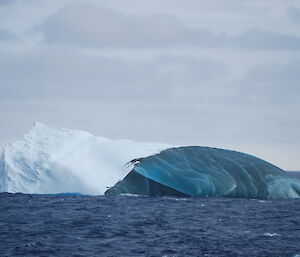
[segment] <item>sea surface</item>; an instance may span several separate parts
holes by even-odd
[[[0,193],[0,256],[114,256],[247,256],[300,256],[300,199],[276,200],[263,200],[228,198],[185,198],[163,197],[122,196],[39,195],[12,194]]]

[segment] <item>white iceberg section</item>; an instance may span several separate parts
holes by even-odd
[[[52,128],[40,123],[36,122],[31,130],[25,135],[23,140],[12,144],[5,145],[0,159],[0,192],[48,194],[57,193],[77,193],[97,195],[104,194],[108,187],[114,186],[117,182],[125,177],[130,171],[132,167],[127,166],[126,163],[133,159],[148,156],[170,147],[169,145],[156,143],[141,143],[128,140],[114,140],[101,137],[97,137],[89,133],[82,131],[59,128]]]

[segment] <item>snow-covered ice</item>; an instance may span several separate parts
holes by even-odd
[[[144,157],[157,153],[164,149],[171,147],[165,144],[136,142],[129,140],[114,140],[102,137],[98,137],[83,131],[49,127],[43,124],[36,122],[31,130],[25,135],[23,140],[10,144],[5,145],[2,152],[0,160],[0,192],[12,192],[49,194],[54,193],[65,193],[67,192],[98,195],[104,193],[108,187],[112,186],[127,175],[132,168],[125,164],[135,158]]]

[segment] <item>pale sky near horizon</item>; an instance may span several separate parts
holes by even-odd
[[[51,126],[85,130],[99,136],[183,145],[203,145],[242,151],[264,159],[286,170],[300,170],[300,22],[300,0],[230,0],[226,1],[180,0],[149,1],[141,0],[113,0],[107,1],[85,0],[74,1],[68,0],[0,0],[0,146],[21,139],[36,120]]]

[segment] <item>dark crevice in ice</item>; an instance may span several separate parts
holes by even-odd
[[[138,173],[133,169],[124,179],[120,181],[113,187],[109,189],[104,193],[107,195],[132,194],[154,196],[164,196],[164,195],[180,197],[186,197],[190,196],[186,194],[161,184],[143,176]]]

